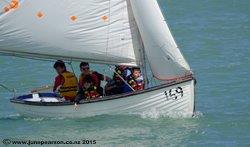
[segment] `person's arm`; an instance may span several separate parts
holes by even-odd
[[[62,85],[63,85],[65,81],[63,77],[64,76],[57,76],[55,79],[53,90],[53,92],[57,92]]]
[[[76,110],[80,107],[77,105],[81,102],[80,101],[84,99],[84,91],[82,87],[78,87],[78,90],[77,95],[74,101],[74,109]]]
[[[78,88],[81,87],[83,87],[83,77],[81,75],[79,78],[78,84]]]
[[[54,93],[59,85],[59,80],[57,76],[54,81],[53,91]]]
[[[77,95],[74,102],[76,103],[74,104],[79,104],[79,103],[83,98],[83,94],[84,92],[82,88],[79,88],[78,91]]]

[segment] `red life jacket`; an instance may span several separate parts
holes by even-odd
[[[144,89],[144,83],[145,82],[141,81],[140,82],[136,80],[132,77],[130,76],[128,81],[128,85],[129,83],[130,85],[135,91],[142,90]]]
[[[142,82],[137,82],[137,84],[134,88],[134,90],[137,90],[135,91],[139,90],[143,90],[144,88],[144,83]]]
[[[97,87],[95,86],[93,87],[92,87],[86,90],[84,90],[84,94],[85,98],[89,100],[92,99],[92,100],[97,98],[101,96],[100,95],[97,91]]]

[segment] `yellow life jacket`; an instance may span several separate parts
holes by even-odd
[[[66,98],[67,99],[74,99],[76,97],[77,93],[78,82],[76,77],[73,73],[69,72],[65,72],[61,75],[64,77],[64,84],[60,87],[59,91],[61,96]]]

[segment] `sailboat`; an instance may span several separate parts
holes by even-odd
[[[21,115],[33,117],[63,117],[80,118],[106,114],[142,114],[148,112],[158,112],[162,114],[180,114],[187,117],[192,117],[195,110],[195,97],[194,93],[195,89],[195,79],[189,65],[180,51],[172,35],[165,19],[156,0],[62,0],[13,0],[11,1],[0,1],[0,8],[3,8],[0,14],[0,51],[1,55],[21,57],[33,59],[46,59],[55,60],[59,59],[67,61],[82,61],[99,64],[134,66],[139,66],[148,73],[151,69],[153,77],[161,81],[160,85],[148,87],[144,90],[110,96],[105,96],[97,100],[84,100],[79,103],[80,109],[74,109],[74,103],[70,102],[61,102],[53,93],[37,93],[18,96],[14,96],[10,101],[16,109]],[[150,68],[146,68],[147,61]]]

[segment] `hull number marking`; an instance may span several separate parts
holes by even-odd
[[[174,88],[164,92],[165,95],[167,100],[172,100],[170,99],[175,100],[176,100],[183,97],[184,93],[182,88],[180,87],[176,87],[178,88]]]

